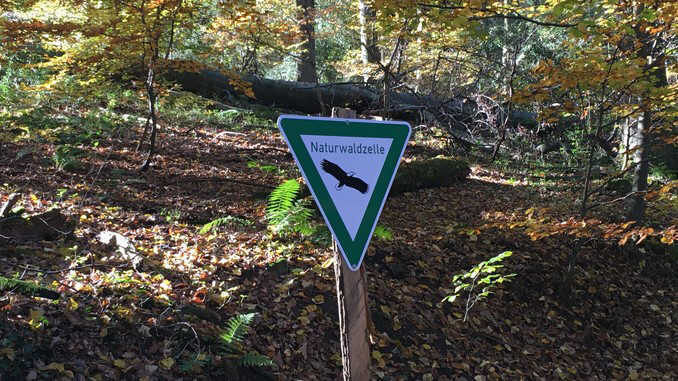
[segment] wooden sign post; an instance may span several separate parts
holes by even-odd
[[[368,315],[367,292],[365,270],[365,264],[361,265],[359,271],[350,271],[338,250],[335,242],[334,247],[334,267],[336,282],[336,290],[338,303],[340,336],[344,381],[361,381],[370,379],[369,374],[370,356],[367,325]]]
[[[366,279],[365,274],[365,265],[361,264],[359,271],[350,271],[338,250],[337,243],[333,239],[334,267],[339,319],[340,339],[344,381],[355,381],[370,380],[369,374],[370,356],[367,327],[367,316],[368,312]],[[356,118],[356,111],[335,107],[332,110],[332,118]]]

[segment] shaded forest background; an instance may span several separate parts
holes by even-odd
[[[675,296],[678,227],[678,134],[676,4],[671,1],[445,1],[190,1],[0,1],[0,379],[181,379],[336,379],[340,368],[330,237],[274,124],[281,112],[328,116],[334,106],[353,108],[364,118],[406,120],[413,126],[413,135],[365,261],[369,279],[373,377],[377,379],[673,379],[678,365]]]

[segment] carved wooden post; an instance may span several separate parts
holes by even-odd
[[[335,241],[333,241],[334,267],[336,283],[340,332],[340,336],[344,381],[366,381],[370,379],[369,369],[370,357],[367,322],[368,318],[367,293],[365,269],[365,265],[361,264],[359,271],[350,271],[341,254]],[[334,107],[332,111],[332,117],[343,118],[356,118],[356,110]]]

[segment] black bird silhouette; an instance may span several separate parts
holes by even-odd
[[[341,168],[336,164],[325,159],[324,158],[320,165],[324,171],[331,175],[339,181],[337,188],[340,188],[345,185],[351,188],[353,188],[364,194],[368,191],[368,184],[359,178],[350,175]]]

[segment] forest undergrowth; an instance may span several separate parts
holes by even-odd
[[[181,121],[181,113],[161,121],[158,155],[148,172],[136,171],[143,154],[134,151],[137,129],[110,129],[94,143],[61,145],[39,138],[1,142],[0,155],[0,205],[12,193],[21,191],[20,207],[25,215],[57,209],[78,223],[73,233],[59,240],[0,245],[0,275],[29,281],[60,292],[58,301],[7,291],[0,294],[0,380],[78,379],[281,379],[330,380],[339,378],[341,367],[334,277],[327,237],[272,234],[265,218],[268,194],[285,179],[301,177],[270,116],[253,118],[252,114],[234,112],[218,129],[209,118]],[[473,163],[470,177],[454,186],[406,193],[388,199],[379,223],[391,232],[390,237],[373,239],[364,262],[367,270],[370,313],[376,330],[371,337],[373,379],[393,380],[614,379],[677,379],[678,373],[677,283],[678,250],[655,237],[628,239],[625,245],[604,226],[620,221],[619,207],[612,203],[593,212],[599,228],[584,236],[544,227],[577,225],[580,182],[546,170],[512,169]],[[513,255],[503,260],[503,272],[517,275],[467,312],[461,298],[453,304],[441,301],[453,291],[452,276],[507,250]],[[253,370],[232,363],[233,356],[219,339],[232,317],[256,312],[241,343],[245,351],[269,357],[275,366]],[[116,232],[130,240],[141,261],[134,263],[97,238],[104,231]],[[407,145],[405,161],[445,153],[434,141],[418,137]],[[650,223],[665,228],[676,216],[663,205],[649,204]],[[565,281],[571,251],[578,250],[571,285]],[[204,225],[219,218],[221,222],[203,230]]]

